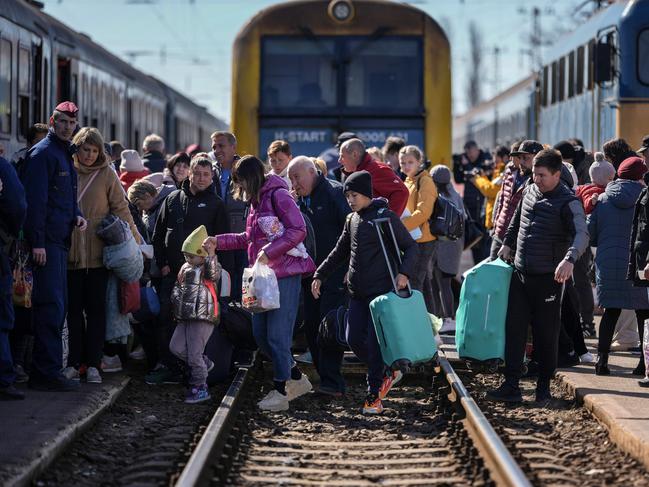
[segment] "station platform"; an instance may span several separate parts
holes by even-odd
[[[32,479],[45,469],[57,455],[79,435],[83,433],[103,411],[115,401],[130,379],[123,374],[106,374],[102,384],[87,384],[82,381],[80,391],[64,393],[34,391],[21,384],[16,385],[26,393],[26,399],[21,401],[0,401],[0,486],[24,486],[31,485]]]

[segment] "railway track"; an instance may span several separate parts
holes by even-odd
[[[182,487],[210,485],[326,485],[335,486],[390,485],[482,485],[531,486],[523,471],[469,393],[447,359],[441,356],[432,377],[408,377],[386,400],[386,413],[379,417],[363,417],[357,409],[362,393],[356,398],[348,391],[349,403],[323,405],[312,398],[301,398],[291,403],[291,413],[260,413],[255,404],[260,393],[262,372],[260,366],[241,368],[175,484]]]

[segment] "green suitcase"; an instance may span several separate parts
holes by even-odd
[[[456,345],[458,353],[461,359],[488,363],[494,367],[504,362],[505,332],[505,323],[507,311],[509,289],[513,268],[502,260],[498,259],[494,261],[480,263],[465,273],[460,295],[460,302],[456,317]]]

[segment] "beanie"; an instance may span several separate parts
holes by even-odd
[[[440,164],[433,167],[431,171],[431,175],[433,179],[433,181],[439,184],[446,184],[450,183],[451,179],[451,174],[449,169],[444,165]]]
[[[554,145],[554,149],[558,150],[561,154],[563,160],[570,160],[574,159],[575,155],[575,149],[573,145],[568,140],[563,140]]]
[[[636,181],[642,179],[647,170],[646,164],[642,158],[636,156],[632,156],[627,158],[622,162],[618,168],[618,177],[621,179],[633,180]]]
[[[372,183],[372,179],[370,173],[364,170],[352,173],[349,177],[347,177],[344,183],[344,192],[351,191],[367,196],[369,198],[373,198]]]
[[[591,181],[595,184],[600,186],[604,186],[615,177],[615,167],[609,162],[605,158],[602,152],[595,152],[595,161],[589,166],[589,173]]]
[[[204,257],[207,256],[207,252],[205,250],[202,246],[203,242],[208,238],[208,234],[205,226],[201,225],[192,232],[184,241],[181,249],[183,253]]]
[[[145,167],[137,151],[133,150],[125,150],[121,152],[121,156],[120,171],[133,172],[139,172],[144,171]]]

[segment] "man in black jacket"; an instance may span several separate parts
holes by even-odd
[[[156,223],[152,239],[156,263],[161,271],[162,277],[157,286],[157,290],[161,305],[160,313],[158,318],[160,331],[159,352],[166,367],[148,374],[146,379],[147,383],[175,382],[179,380],[176,374],[172,374],[175,362],[169,351],[168,345],[174,326],[172,321],[170,297],[178,272],[185,261],[181,249],[184,241],[190,233],[201,225],[205,225],[210,235],[216,235],[230,232],[229,223],[223,202],[216,194],[213,184],[212,161],[207,158],[194,158],[191,163],[189,177],[182,184],[181,188],[171,193],[162,204]],[[230,264],[231,256],[217,251],[217,255],[224,268]]]
[[[307,215],[314,229],[316,249],[315,262],[319,266],[335,246],[339,236],[343,230],[346,218],[351,211],[343,193],[343,185],[327,178],[318,172],[312,160],[304,156],[298,156],[289,163],[288,171],[301,211]],[[316,300],[310,292],[312,279],[303,280],[305,317],[305,331],[310,352],[321,379],[320,392],[335,396],[342,395],[345,391],[345,385],[340,369],[342,355],[341,351],[320,350],[317,343],[318,327],[321,320],[330,310],[336,309],[345,303],[344,277],[346,270],[342,265],[332,275],[323,286],[320,298]]]
[[[536,356],[539,363],[539,374],[535,398],[539,402],[551,399],[550,382],[557,366],[558,342],[561,322],[560,314],[564,283],[571,278],[575,263],[589,243],[583,207],[572,191],[560,182],[562,165],[561,153],[553,149],[544,149],[535,156],[533,167],[533,183],[527,187],[506,234],[499,256],[509,261],[515,248],[514,271],[510,285],[506,325],[505,362],[505,381],[498,389],[488,392],[487,397],[493,400],[507,402],[522,402],[522,397],[519,385],[528,327],[531,323]]]
[[[156,134],[148,134],[143,141],[143,148],[142,146],[143,154],[142,161],[145,167],[152,173],[157,173],[162,172],[166,166],[166,161],[164,156],[165,152],[165,143],[163,138]]]

